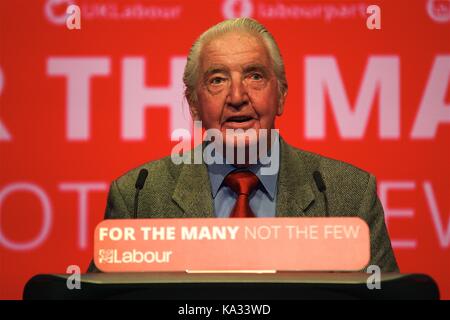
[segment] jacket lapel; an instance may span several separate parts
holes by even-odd
[[[323,209],[321,205],[315,207],[316,210],[308,210],[316,199],[315,187],[312,177],[314,164],[309,163],[301,151],[296,150],[291,147],[280,137],[280,167],[278,181],[276,212],[276,217],[318,216]],[[187,217],[193,217],[202,218],[215,217],[209,177],[206,164],[201,164],[183,164],[173,193],[172,198],[184,212]],[[191,152],[191,159],[193,163],[193,152]]]
[[[175,189],[172,195],[172,198],[184,212],[187,217],[194,217],[201,218],[214,217],[214,213],[210,182],[206,164],[202,163],[203,164],[183,164],[177,182]],[[193,152],[191,152],[191,163],[193,163]],[[201,145],[196,148],[202,148]]]
[[[312,179],[312,171],[306,159],[302,159],[301,154],[290,147],[280,136],[280,167],[278,181],[277,203],[276,216],[281,217],[311,216],[307,210],[315,199],[314,187]]]

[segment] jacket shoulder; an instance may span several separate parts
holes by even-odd
[[[112,182],[117,188],[121,196],[125,201],[127,203],[131,203],[135,193],[135,186],[136,180],[141,169],[148,169],[148,176],[145,182],[143,189],[147,192],[158,194],[169,193],[175,186],[182,165],[175,165],[172,161],[170,155],[161,159],[148,162],[143,164],[124,173]]]
[[[338,160],[315,153],[299,149],[292,147],[295,153],[296,153],[303,163],[307,165],[311,171],[319,171],[325,179],[326,177],[330,182],[337,181],[346,182],[354,184],[366,184],[371,175],[372,174],[354,165],[341,160]]]
[[[297,155],[300,160],[297,165],[305,166],[309,176],[313,185],[315,184],[312,176],[314,171],[319,171],[324,181],[326,187],[328,199],[330,203],[334,203],[334,210],[341,214],[353,213],[358,211],[364,198],[370,193],[370,198],[376,198],[376,186],[375,177],[368,172],[358,167],[346,162],[334,159],[315,153],[291,147],[293,152]]]

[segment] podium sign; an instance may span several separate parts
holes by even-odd
[[[104,272],[184,271],[341,271],[357,271],[363,269],[370,261],[370,239],[368,226],[361,218],[341,218],[281,218],[191,219],[104,220],[96,227],[94,245],[94,260],[97,267]]]

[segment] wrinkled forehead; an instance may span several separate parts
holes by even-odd
[[[258,35],[245,32],[238,32],[234,31],[221,35],[209,40],[203,44],[200,55],[200,73],[203,74],[216,66],[221,66],[227,69],[234,70],[242,70],[249,65],[258,65],[266,68],[269,72],[272,68],[272,65],[269,53],[262,37]]]

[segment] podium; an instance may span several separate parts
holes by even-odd
[[[422,274],[409,274],[385,273],[381,275],[380,289],[369,289],[366,282],[371,275],[366,273],[334,272],[329,273],[315,272],[311,273],[299,272],[253,273],[213,273],[154,272],[150,273],[94,273],[81,275],[81,288],[69,290],[67,284],[68,274],[57,274],[37,275],[30,279],[25,286],[23,296],[25,300],[42,299],[136,299],[163,300],[285,300],[320,299],[439,299],[439,290],[434,280],[429,276]]]

